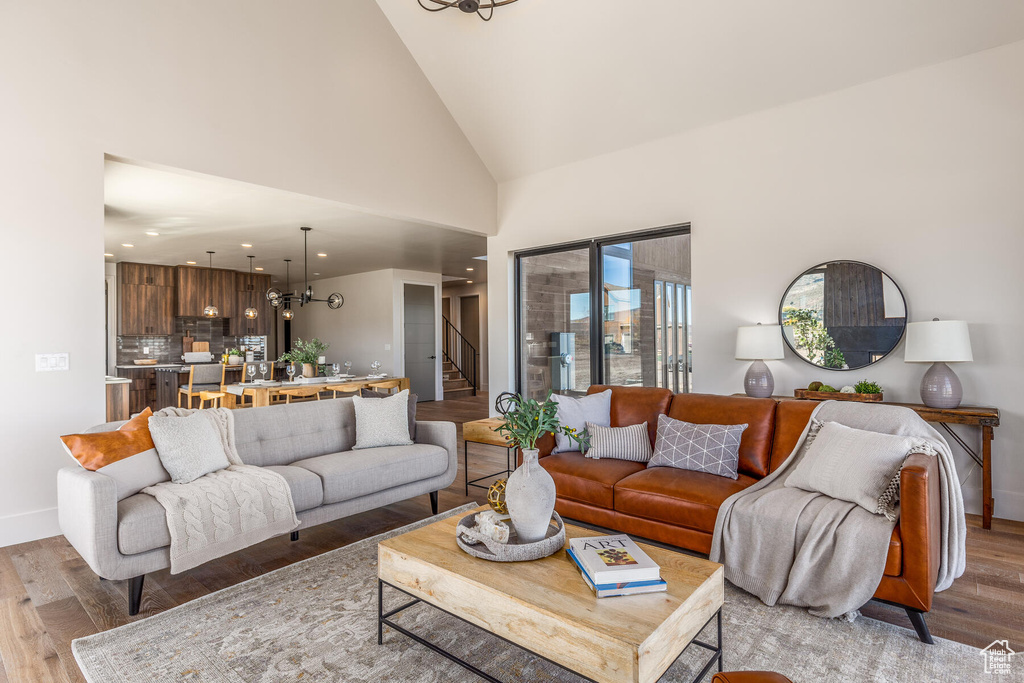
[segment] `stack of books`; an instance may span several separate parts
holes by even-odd
[[[626,535],[586,537],[570,539],[567,554],[580,570],[584,580],[599,598],[665,591],[668,585],[660,576],[660,567]]]

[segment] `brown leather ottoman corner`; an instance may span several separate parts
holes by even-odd
[[[786,677],[777,673],[761,671],[744,671],[740,672],[734,672],[716,673],[712,679],[712,683],[792,683],[792,681]]]

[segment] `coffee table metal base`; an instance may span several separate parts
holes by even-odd
[[[483,679],[492,683],[504,683],[450,652],[397,624],[391,618],[419,603],[430,604],[389,583],[378,579],[378,645],[383,645],[383,629],[385,625],[421,644],[461,666]],[[694,638],[691,643],[712,652],[712,655],[692,682],[700,683],[716,663],[719,672],[723,672],[722,626],[721,608],[708,621],[701,630],[702,632],[713,620],[717,620],[717,647]],[[411,598],[409,602],[389,611],[384,611],[384,585]],[[571,669],[499,636],[492,634],[496,637],[578,676],[581,675]],[[435,605],[430,606],[457,618],[471,626],[479,627]],[[593,679],[582,679],[589,681]]]

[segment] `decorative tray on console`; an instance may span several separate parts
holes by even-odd
[[[520,543],[514,528],[510,523],[510,533],[508,542],[503,544],[482,536],[479,544],[470,544],[463,539],[463,533],[474,526],[476,514],[475,512],[460,519],[456,532],[457,543],[462,550],[472,556],[482,559],[499,562],[513,562],[534,560],[549,556],[562,549],[565,543],[565,531],[564,524],[557,512],[553,512],[546,536],[543,540],[530,543]]]
[[[830,392],[813,391],[805,389],[795,389],[794,394],[795,398],[801,399],[820,400],[856,401],[863,402],[881,402],[883,399],[883,393],[866,394],[862,393],[843,393],[838,391]]]

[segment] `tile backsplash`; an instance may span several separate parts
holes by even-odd
[[[175,333],[171,336],[117,336],[117,365],[131,364],[135,359],[156,358],[159,363],[174,363],[180,361],[183,350],[181,341],[187,331],[198,341],[206,341],[210,343],[210,351],[216,359],[227,349],[238,345],[238,338],[228,334],[230,320],[221,318],[213,319],[186,317],[177,317],[175,321]],[[143,353],[148,346],[149,353]]]

